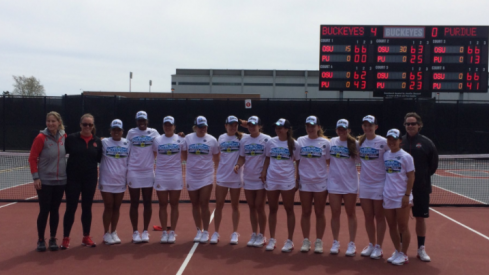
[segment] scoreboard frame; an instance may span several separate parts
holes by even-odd
[[[435,26],[355,25],[320,25],[319,91],[326,91],[330,90],[339,91],[373,91],[376,96],[432,97],[432,93],[448,92],[467,93],[488,93],[489,33],[489,26]]]

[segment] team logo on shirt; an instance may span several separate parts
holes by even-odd
[[[268,138],[265,138],[264,141],[267,142],[268,140]]]
[[[320,158],[322,155],[322,149],[314,146],[304,146],[306,147],[302,147],[300,152],[301,156],[301,157],[310,158]]]
[[[124,158],[128,157],[128,152],[129,154],[128,148],[119,146],[114,146],[110,147],[107,147],[105,153],[106,156],[118,159],[120,158]]]
[[[418,149],[422,147],[422,144],[421,143],[417,143],[416,145],[416,149],[417,147]]]
[[[275,159],[278,160],[289,160],[290,158],[290,154],[288,148],[278,147],[274,147],[276,148],[272,148],[270,153],[270,157]]]
[[[137,136],[132,139],[132,145],[134,146],[143,148],[144,147],[151,146],[153,142],[154,138],[150,136]]]
[[[401,163],[395,160],[386,160],[384,161],[386,172],[390,174],[395,173],[400,173],[401,171]]]
[[[245,154],[245,155],[250,156],[255,156],[262,155],[264,152],[264,145],[252,143],[253,144],[248,144],[244,146]]]
[[[380,148],[384,148],[384,145],[380,145]]]
[[[360,150],[360,158],[364,160],[374,160],[379,159],[379,150],[375,148],[367,147],[361,147]]]
[[[148,130],[147,133],[148,134],[152,133]]]
[[[350,158],[349,151],[347,147],[341,146],[332,146],[330,150],[330,154],[332,157],[339,158]]]
[[[160,188],[160,184],[157,184],[157,188]]]
[[[205,140],[204,138],[203,142],[207,142],[206,138]]]
[[[93,147],[98,147],[97,143],[95,141],[93,144]]]
[[[180,152],[180,148],[179,145],[175,144],[163,144],[158,146],[158,154],[167,155],[172,155],[177,154]]]
[[[190,154],[201,155],[208,155],[210,151],[210,146],[201,143],[197,143],[195,144],[191,144],[188,149],[188,151]]]
[[[235,141],[225,141],[227,142],[222,142],[220,145],[221,152],[226,153],[230,153],[235,152],[239,150],[239,142]]]

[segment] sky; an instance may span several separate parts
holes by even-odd
[[[281,0],[215,1],[207,0],[191,1],[141,0],[137,1],[111,0],[62,0],[1,0],[0,5],[0,91],[13,91],[13,75],[33,76],[40,80],[48,96],[58,96],[66,94],[79,94],[83,91],[129,91],[129,72],[133,72],[132,92],[149,92],[149,79],[153,82],[151,92],[171,92],[171,76],[178,69],[252,69],[319,70],[319,32],[321,24],[382,25],[489,25],[489,0],[483,0],[412,0],[408,1],[354,0],[293,1]]]

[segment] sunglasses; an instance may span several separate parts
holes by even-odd
[[[95,125],[93,124],[86,123],[82,123],[80,124],[84,127],[92,127]]]
[[[414,126],[419,124],[416,122],[412,122],[414,123],[406,123],[403,125],[408,126]]]

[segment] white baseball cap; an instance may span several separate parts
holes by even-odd
[[[304,123],[314,125],[319,124],[319,119],[315,116],[310,116],[306,118],[306,122]]]
[[[237,117],[232,115],[230,117],[229,115],[226,119],[225,124],[238,123],[239,123],[239,121]]]
[[[194,123],[197,127],[201,127],[208,126],[207,119],[203,116],[199,116],[195,119]]]
[[[363,123],[365,121],[370,123],[371,124],[375,124],[376,126],[377,122],[377,121],[375,117],[371,115],[369,115],[365,116],[362,120]]]
[[[275,123],[275,126],[283,127],[287,129],[290,129],[291,125],[290,123],[287,119],[281,118]]]
[[[143,119],[147,120],[148,118],[147,113],[144,111],[138,111],[136,115],[136,120]]]
[[[163,123],[163,124],[167,122],[168,122],[173,125],[175,124],[175,119],[171,116],[166,116],[165,118],[164,116]]]
[[[248,123],[250,123],[254,125],[261,125],[261,121],[259,117],[255,116],[250,116],[247,122]]]
[[[117,119],[116,119],[112,121],[111,124],[111,128],[116,128],[123,129],[123,124],[121,120]]]
[[[341,119],[337,121],[336,128],[342,127],[346,129],[350,128],[349,127],[349,121],[345,119]]]
[[[386,137],[390,137],[388,136],[395,138],[395,139],[399,139],[401,137],[400,135],[400,131],[397,129],[390,129],[387,133]]]

